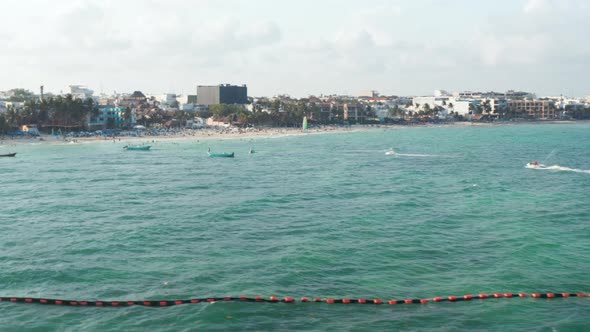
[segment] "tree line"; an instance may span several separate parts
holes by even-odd
[[[21,109],[13,106],[8,106],[6,112],[0,115],[0,131],[4,134],[10,131],[20,128],[20,126],[34,124],[39,126],[56,127],[85,127],[88,115],[92,115],[96,116],[99,112],[98,105],[90,98],[84,100],[75,98],[70,94],[63,96],[59,96],[47,98],[41,100],[32,98],[24,101],[24,105]]]

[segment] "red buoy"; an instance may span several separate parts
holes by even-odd
[[[441,302],[442,300],[442,298],[440,297],[436,297],[432,299],[434,302]]]
[[[484,293],[480,294],[477,296],[481,299],[485,299],[489,297],[488,296],[487,294],[482,294]]]
[[[404,302],[406,304],[412,304],[413,302],[413,300],[411,299],[405,299]]]
[[[326,298],[326,303],[330,304],[334,304],[334,299],[330,298],[328,298],[327,300]]]
[[[450,301],[456,301],[457,299],[457,297],[455,296],[449,296],[448,299]]]
[[[388,304],[392,305],[396,305],[397,304],[397,300],[393,299],[391,300],[390,301],[389,299]]]
[[[301,300],[301,302],[309,302],[310,300],[310,299],[306,297],[302,297]]]
[[[422,304],[426,304],[430,301],[427,299],[421,299],[420,302]]]
[[[365,304],[366,302],[366,300],[364,299],[358,299],[358,301],[357,302],[361,304]]]
[[[285,297],[284,300],[284,302],[289,303],[293,303],[294,301],[295,300],[291,297]]]
[[[378,299],[374,299],[373,302],[373,303],[378,305],[383,304],[382,300]]]
[[[525,297],[529,296],[525,293],[519,293],[519,295],[518,293],[519,297]]]
[[[474,297],[473,296],[468,294],[468,295],[463,296],[464,300],[470,300]]]
[[[344,298],[343,300],[342,298],[342,303],[345,304],[349,304],[351,302],[350,299],[346,298]]]

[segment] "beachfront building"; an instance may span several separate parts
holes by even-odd
[[[135,108],[147,102],[147,97],[140,91],[135,91],[130,95],[126,94],[126,95],[119,96],[114,104],[119,107],[128,107]]]
[[[320,120],[323,121],[330,121],[334,118],[333,110],[335,107],[334,103],[322,102],[320,102],[316,104],[319,108],[320,112]]]
[[[480,101],[476,100],[457,100],[453,99],[449,104],[449,105],[453,104],[452,105],[451,111],[455,112],[455,114],[467,117],[471,114],[473,114],[475,110],[479,109],[480,105]]]
[[[343,105],[343,116],[344,120],[352,120],[356,122],[362,122],[366,117],[364,113],[365,107],[360,104],[346,103],[344,104]]]
[[[100,107],[98,115],[94,116],[90,116],[88,120],[88,128],[91,130],[106,129],[123,128],[132,125],[136,123],[136,119],[134,109],[130,109],[130,114],[126,115],[127,109],[126,107],[116,107],[109,106],[105,107]],[[129,119],[125,118],[129,115]]]
[[[445,93],[443,94],[440,90],[436,90],[433,96],[418,96],[412,98],[411,102],[415,109],[419,109],[425,105],[428,105],[432,109],[436,108],[437,106],[442,107],[446,106],[449,102],[453,100],[452,96]]]
[[[239,85],[222,84],[224,85],[206,86],[197,85],[197,103],[200,105],[207,105],[205,106],[220,104],[248,104],[247,89],[246,85],[237,86]]]
[[[525,118],[540,119],[555,119],[557,114],[554,102],[550,100],[532,99],[517,99],[513,100],[509,100],[507,103],[509,112],[519,117]]]
[[[381,121],[384,121],[386,117],[387,119],[389,116],[389,112],[390,108],[388,106],[384,105],[376,105],[372,107],[376,117]]]

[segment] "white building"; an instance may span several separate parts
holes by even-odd
[[[435,108],[437,106],[444,107],[448,104],[451,99],[452,101],[452,97],[446,96],[424,96],[420,97],[414,97],[412,101],[412,104],[416,110],[419,110],[423,108],[425,104],[428,104],[431,109]]]
[[[156,100],[160,103],[160,105],[163,109],[167,109],[170,107],[178,106],[179,102],[177,99],[177,95],[172,93],[165,93],[167,94],[156,95],[154,96]]]
[[[93,94],[93,90],[90,89],[83,85],[70,85],[67,90],[69,94],[71,94],[74,98],[83,99],[92,98]]]
[[[452,100],[451,102],[453,106],[451,110],[460,115],[467,116],[472,110],[470,109],[470,105],[474,104],[473,108],[478,106],[480,102],[475,100],[462,100],[458,99],[460,100]]]

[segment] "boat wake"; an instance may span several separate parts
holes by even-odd
[[[541,170],[563,171],[568,172],[583,173],[590,174],[590,170],[585,170],[566,167],[561,166],[557,165],[548,166],[541,164],[536,165],[532,164],[526,164],[525,168]]]
[[[406,157],[436,157],[436,155],[422,154],[412,154],[398,153],[394,151],[396,150],[390,149],[385,151],[385,155],[395,156]]]

